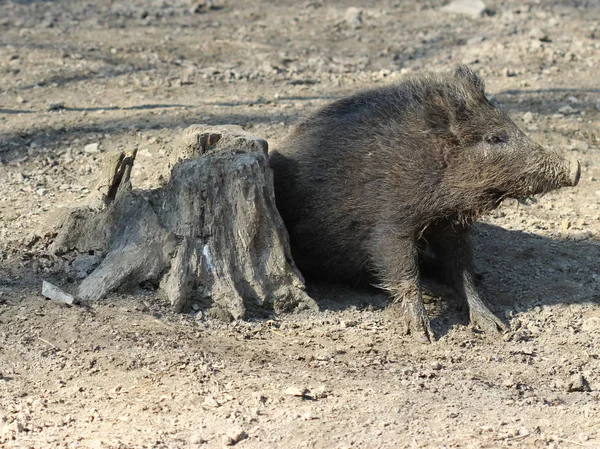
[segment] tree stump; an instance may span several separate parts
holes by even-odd
[[[99,252],[106,255],[97,267],[79,285],[77,296],[84,300],[97,300],[118,289],[150,282],[158,286],[177,311],[185,310],[192,302],[209,303],[211,314],[230,319],[240,319],[261,309],[270,309],[279,312],[307,308],[316,309],[316,303],[304,292],[304,282],[291,257],[287,232],[275,205],[272,173],[268,165],[267,142],[253,136],[237,126],[212,127],[194,124],[186,130],[181,140],[170,155],[170,177],[162,187],[152,190],[138,190],[131,188],[130,175],[136,152],[111,154],[106,158],[103,178],[98,187],[98,204],[60,211],[43,233],[50,252],[60,254],[75,250],[79,253]]]

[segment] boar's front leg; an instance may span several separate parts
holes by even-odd
[[[401,321],[404,334],[410,334],[418,341],[425,343],[435,340],[431,329],[429,320],[422,298],[421,283],[419,277],[417,246],[412,238],[399,235],[392,229],[385,227],[376,229],[370,243],[371,265],[379,281],[378,287],[382,288],[391,294],[393,303],[391,307],[393,312]]]
[[[469,229],[465,227],[454,227],[450,226],[437,234],[429,242],[441,266],[444,280],[455,289],[458,294],[467,300],[469,308],[471,323],[486,332],[493,333],[506,330],[506,326],[486,306],[481,299],[475,286],[475,280],[472,248],[469,236]]]

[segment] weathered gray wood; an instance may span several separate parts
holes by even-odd
[[[302,308],[316,308],[315,302],[305,294],[303,281],[291,257],[287,232],[275,206],[272,175],[267,158],[267,142],[251,135],[236,126],[213,127],[194,125],[186,130],[181,140],[170,155],[170,178],[163,188],[151,191],[133,190],[129,178],[136,152],[110,155],[106,160],[103,178],[98,187],[99,197],[96,204],[59,213],[46,237],[51,240],[49,249],[58,254],[75,249],[79,252],[99,250],[107,254],[101,263],[79,286],[78,297],[88,300],[96,300],[121,287],[150,281],[155,282],[177,310],[186,309],[192,300],[208,299],[216,315],[237,319],[245,317],[249,310],[256,308],[273,309],[278,312]]]

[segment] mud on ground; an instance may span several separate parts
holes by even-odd
[[[321,1],[191,2],[180,0],[142,1],[4,0],[0,6],[0,447],[194,448],[211,447],[281,448],[544,447],[565,448],[600,447],[600,97],[600,4],[593,0],[486,1],[490,11],[477,19],[442,12],[443,1]],[[285,135],[292,123],[329,101],[362,88],[393,82],[406,74],[425,69],[449,69],[457,63],[468,63],[481,73],[489,89],[518,124],[544,144],[582,162],[581,184],[526,204],[506,203],[476,229],[476,250],[482,291],[491,307],[512,329],[501,338],[488,337],[468,327],[467,310],[449,294],[428,299],[438,342],[423,346],[397,334],[386,318],[384,295],[317,284],[309,288],[324,308],[322,312],[227,324],[191,315],[174,315],[153,290],[139,290],[136,295],[117,294],[87,307],[69,307],[44,299],[39,295],[42,278],[72,289],[76,278],[55,273],[58,264],[28,251],[28,236],[55,208],[88,198],[97,179],[100,163],[107,150],[139,148],[133,183],[143,188],[156,184],[169,147],[182,129],[191,123],[238,124],[271,142]]]

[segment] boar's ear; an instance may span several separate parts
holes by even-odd
[[[482,79],[466,65],[457,65],[455,71],[455,76],[459,79],[465,80],[475,88],[475,89],[483,94],[485,89],[484,83]]]
[[[452,132],[451,128],[452,122],[452,114],[451,107],[448,102],[443,93],[433,88],[425,90],[424,100],[425,120],[428,127],[434,134],[440,137],[448,138],[452,137]]]

